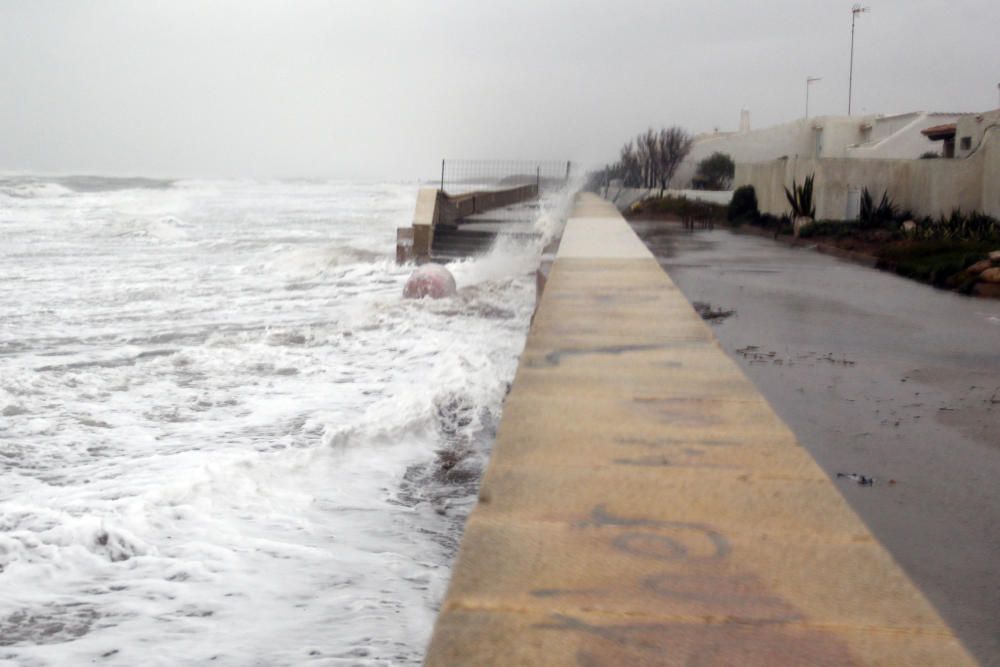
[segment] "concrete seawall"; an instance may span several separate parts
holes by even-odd
[[[441,189],[421,188],[418,193],[412,227],[397,228],[396,260],[399,264],[409,260],[428,261],[431,257],[436,227],[452,226],[465,217],[536,199],[539,195],[539,185],[531,184],[491,191],[476,191],[450,196]]]
[[[460,553],[427,657],[427,665],[975,665],[931,606],[847,505],[837,490],[717,343],[711,332],[613,207],[591,195],[580,195],[549,274],[504,413],[478,505],[468,521]]]

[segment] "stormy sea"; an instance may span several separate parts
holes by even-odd
[[[535,300],[534,270],[543,240],[500,243],[490,253],[450,265],[460,290],[455,298],[404,300],[401,291],[412,267],[394,264],[395,228],[410,223],[418,184],[338,181],[222,181],[8,175],[0,177],[0,665],[399,665],[420,663],[515,367]],[[539,204],[535,226],[548,229],[561,202],[558,194]]]

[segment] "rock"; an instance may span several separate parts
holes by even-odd
[[[913,220],[908,220],[902,223],[902,230],[908,234],[912,234],[916,230],[917,226],[916,222]]]
[[[996,250],[989,253],[988,257],[991,262],[995,265],[1000,265],[1000,250]]]
[[[979,275],[979,279],[980,281],[992,284],[1000,284],[1000,267],[993,267],[982,271]]]
[[[814,220],[809,217],[796,217],[793,222],[793,232],[795,237],[799,237],[801,230],[813,224]]]
[[[977,275],[981,273],[985,270],[991,267],[991,263],[989,259],[985,259],[975,263],[966,269],[966,272],[971,275]]]
[[[409,277],[404,287],[403,294],[405,298],[418,298],[428,297],[436,299],[454,296],[457,291],[455,280],[449,271],[442,264],[428,263],[417,268]]]

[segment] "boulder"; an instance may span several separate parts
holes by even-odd
[[[793,222],[793,232],[795,237],[799,237],[801,230],[813,224],[814,222],[813,218],[807,217],[796,217]]]
[[[1000,284],[1000,267],[993,267],[982,271],[979,275],[979,279],[980,281],[992,284]]]
[[[973,275],[977,275],[981,273],[985,270],[991,268],[991,263],[989,259],[985,259],[980,261],[973,264],[966,270],[968,274]]]
[[[988,257],[991,262],[995,265],[1000,265],[1000,250],[996,250],[989,253]]]
[[[428,297],[436,299],[454,296],[457,291],[455,280],[452,275],[444,266],[434,263],[427,263],[414,270],[409,277],[404,287],[403,294],[404,298],[421,298]]]

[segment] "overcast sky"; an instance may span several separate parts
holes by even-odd
[[[644,127],[680,124],[693,133],[737,128],[740,108],[750,109],[755,128],[803,116],[806,75],[824,77],[811,92],[812,114],[846,113],[852,1],[833,0],[550,1],[284,0],[0,0],[0,170],[178,176],[418,177],[435,173],[440,157],[611,160],[624,140]],[[856,29],[854,110],[859,113],[915,110],[978,111],[998,107],[1000,1],[871,0]]]

